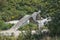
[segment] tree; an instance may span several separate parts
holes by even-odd
[[[53,16],[55,20],[55,17],[58,18],[58,19],[56,19],[56,21],[59,21],[58,19],[60,18],[58,17],[59,15],[58,14],[60,13],[60,0],[0,0],[0,18],[1,18],[1,20],[4,20],[4,21],[9,21],[9,20],[19,19],[22,18],[23,16],[27,14],[32,14],[34,12],[39,10],[41,10],[41,15],[43,17],[51,16],[53,21]],[[50,28],[49,29],[56,28],[54,26],[56,22],[52,21],[54,25],[50,24]],[[59,23],[57,23],[58,25]],[[58,28],[59,26],[57,27]],[[54,15],[55,15],[55,16]],[[57,17],[56,16],[57,16]],[[53,27],[52,26],[53,26]],[[59,31],[59,30],[58,30]],[[56,31],[55,32],[56,32]]]
[[[53,15],[52,20],[49,24],[48,27],[50,30],[52,35],[59,35],[60,33],[60,15],[59,17],[60,13],[55,13],[57,14]]]

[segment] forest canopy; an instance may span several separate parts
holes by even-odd
[[[36,11],[41,10],[42,11],[41,14],[42,15],[45,17],[47,16],[51,16],[59,12],[60,8],[59,5],[60,7],[60,1],[58,0],[0,0],[0,20],[8,21],[12,20],[19,19],[25,15],[27,14],[31,14]]]
[[[48,25],[51,25],[47,27],[55,34],[56,33],[60,33],[59,29],[60,31],[60,24],[59,26],[60,22],[60,0],[0,0],[0,20],[6,21],[15,20],[22,18],[23,16],[27,14],[31,14],[36,11],[41,10],[41,13],[40,13],[42,17],[46,17],[50,16],[52,18],[52,22]],[[58,29],[58,30],[57,31],[57,29]]]

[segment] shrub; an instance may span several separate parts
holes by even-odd
[[[12,24],[7,24],[3,21],[0,20],[0,30],[6,30],[10,28],[11,28]]]

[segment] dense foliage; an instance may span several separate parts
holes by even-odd
[[[15,19],[20,19],[22,17],[27,14],[31,14],[35,11],[41,10],[41,12],[42,10],[41,15],[45,15],[43,16],[45,17],[50,15],[51,17],[53,15],[60,10],[59,7],[60,9],[59,4],[60,6],[60,1],[58,0],[0,0],[0,19],[5,20],[3,21],[7,21]]]
[[[33,0],[0,0],[0,16],[2,20],[7,21],[15,19],[19,19],[26,14],[30,14],[35,11],[38,9],[34,6],[35,4],[33,3],[37,2],[35,0],[31,1]]]
[[[36,11],[41,10],[41,15],[42,17],[46,17],[51,16],[52,20],[50,24],[49,23],[48,27],[52,33],[53,34],[59,34],[60,32],[60,15],[59,17],[60,13],[60,0],[0,0],[0,20],[8,21],[22,18],[23,16],[27,14],[31,14]],[[6,27],[8,25],[6,25],[2,22],[0,22],[0,27],[2,27],[3,28]],[[3,27],[3,26],[4,26],[4,27]],[[1,28],[0,28],[0,29],[1,29]]]
[[[0,30],[6,30],[10,28],[11,28],[12,24],[6,24],[4,21],[0,20]]]
[[[59,35],[60,33],[60,13],[55,13],[57,14],[53,15],[52,20],[48,25],[49,30],[50,28],[51,34],[52,35]]]

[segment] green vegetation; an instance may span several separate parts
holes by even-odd
[[[12,24],[6,24],[4,21],[0,20],[0,30],[6,30],[10,28],[11,28]]]
[[[60,13],[55,13],[57,14],[53,15],[52,20],[53,21],[48,24],[48,28],[50,29],[51,33],[51,35],[58,35],[59,37],[60,31]]]
[[[50,30],[51,35],[56,36],[54,35],[59,35],[60,37],[59,33],[60,35],[60,0],[0,0],[0,30],[5,30],[9,29],[12,25],[11,24],[7,24],[5,23],[6,21],[15,20],[22,18],[24,15],[29,14],[29,15],[36,11],[41,10],[41,16],[45,18],[46,17],[50,16],[52,19],[51,23],[50,21],[48,25],[45,26]],[[37,26],[35,24],[31,23],[27,25],[24,27],[18,29],[21,30],[28,30],[30,26],[31,27],[33,27],[30,29],[34,30],[32,29],[36,30],[37,28]],[[0,40],[10,40],[10,39],[6,39],[8,38],[4,39],[4,37],[1,39],[1,38],[0,36]],[[15,40],[16,39],[12,39],[11,40]],[[26,28],[25,29],[25,27],[26,27]],[[19,40],[20,40],[20,39],[19,38]]]
[[[60,4],[59,6],[60,1],[58,0],[0,0],[0,19],[6,21],[17,19],[19,19],[25,15],[27,14],[31,14],[36,11],[41,10],[41,12],[42,10],[41,15],[45,17],[49,16],[53,16],[54,14],[58,13],[60,9],[59,10],[60,6],[59,8]]]
[[[4,36],[0,36],[0,40],[16,40],[16,38],[14,37],[10,37]]]

